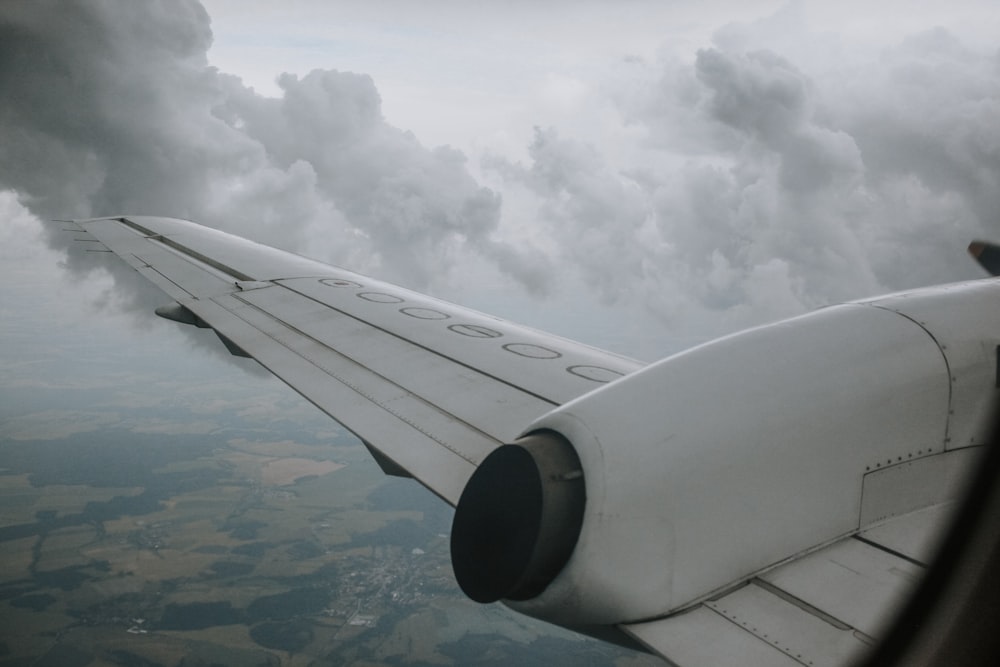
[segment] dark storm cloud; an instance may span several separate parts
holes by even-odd
[[[187,217],[263,241],[423,287],[448,271],[458,248],[482,252],[487,258],[517,255],[491,238],[499,220],[500,196],[476,183],[466,169],[464,155],[449,148],[426,149],[410,134],[387,124],[382,117],[380,96],[369,76],[329,70],[280,77],[281,98],[262,98],[235,78],[208,66],[206,54],[212,40],[209,18],[198,2],[50,1],[5,3],[0,11],[0,119],[5,137],[0,147],[0,187],[14,189],[31,211],[41,217],[78,217],[130,213]]]
[[[207,16],[196,2],[160,3],[56,2],[6,2],[0,12],[0,83],[4,92],[0,108],[5,137],[0,154],[1,183],[19,190],[37,214],[85,216],[103,209],[128,207],[139,200],[158,211],[178,206],[160,180],[169,174],[179,201],[203,199],[204,185],[191,170],[178,170],[177,165],[194,160],[203,163],[213,147],[201,145],[201,136],[211,132],[202,120],[215,73],[206,68],[205,53],[211,41]]]

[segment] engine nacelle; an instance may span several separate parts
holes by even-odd
[[[521,438],[514,443],[497,448],[482,462],[468,482],[457,507],[452,530],[451,555],[456,577],[464,592],[472,599],[481,602],[493,602],[501,599],[526,600],[539,595],[562,569],[572,552],[579,536],[585,505],[585,489],[580,460],[572,446],[564,439],[551,432],[539,432]]]
[[[876,499],[892,494],[865,494],[865,478],[890,467],[981,442],[996,389],[996,348],[1000,333],[1000,282],[976,281],[837,306],[714,341],[652,365],[556,409],[526,428],[529,440],[495,450],[471,479],[458,505],[452,538],[455,572],[462,588],[481,601],[501,598],[515,610],[566,626],[610,625],[662,616],[697,602],[772,565],[852,533],[883,514]],[[502,514],[506,523],[501,530],[487,522]],[[565,482],[579,479],[583,480],[573,492]]]

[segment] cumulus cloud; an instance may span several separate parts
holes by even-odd
[[[562,138],[555,129],[536,128],[533,141],[528,148],[531,165],[514,164],[495,156],[485,161],[488,166],[500,172],[507,182],[523,185],[540,198],[539,214],[545,227],[550,264],[556,266],[572,266],[581,273],[585,282],[605,302],[618,301],[621,291],[643,279],[642,256],[638,253],[644,229],[649,221],[649,207],[637,184],[613,172],[593,147],[583,142]],[[555,280],[554,274],[546,279]]]
[[[381,271],[423,286],[448,267],[457,241],[474,250],[488,245],[499,218],[500,198],[493,192],[478,185],[467,171],[463,153],[447,147],[425,149],[412,134],[388,125],[381,117],[379,96],[371,77],[352,73],[315,70],[301,78],[287,73],[279,78],[282,98],[261,98],[232,78],[227,79],[228,96],[214,111],[229,126],[258,145],[272,166],[285,172],[300,170],[308,173],[317,199],[333,204],[340,240],[347,239],[381,258]],[[243,187],[254,198],[259,190],[249,184]],[[300,217],[309,220],[308,210]]]
[[[853,50],[829,35],[809,32],[798,4],[755,23],[726,26],[692,58],[667,51],[656,61],[627,58],[599,89],[618,106],[622,126],[631,129],[632,148],[611,151],[551,129],[536,131],[526,164],[490,155],[484,162],[510,186],[523,188],[534,196],[537,230],[581,282],[597,288],[605,299],[639,305],[672,329],[699,329],[706,336],[874,293],[980,276],[975,266],[963,257],[964,246],[974,237],[997,237],[1000,188],[1000,61],[996,53],[976,52],[944,29],[935,28],[904,38],[886,48]],[[830,48],[826,59],[816,57],[816,44]]]
[[[756,21],[722,26],[702,48],[679,52],[666,43],[657,57],[630,56],[603,71],[572,72],[574,85],[559,97],[561,108],[579,118],[536,127],[520,160],[493,152],[471,167],[463,153],[449,147],[427,148],[411,133],[384,121],[377,84],[368,75],[327,69],[279,77],[279,97],[262,97],[236,77],[209,66],[206,54],[212,39],[209,17],[197,2],[154,3],[41,1],[5,3],[0,11],[0,118],[6,137],[0,144],[0,182],[41,218],[130,212],[187,217],[283,247],[420,288],[441,286],[456,266],[511,278],[531,292],[576,298],[584,291],[627,317],[650,317],[663,330],[701,338],[834,302],[885,291],[979,276],[962,254],[971,237],[997,237],[1000,180],[1000,57],[933,26],[890,42],[853,43],[848,37],[810,28],[805,3],[794,3]],[[70,254],[70,268],[83,267],[84,257]]]
[[[382,116],[379,92],[368,75],[319,69],[301,77],[289,74],[280,77],[281,98],[266,98],[209,65],[206,54],[212,39],[209,17],[199,3],[75,2],[6,2],[0,12],[0,120],[6,131],[0,150],[0,187],[15,190],[32,212],[41,217],[85,217],[129,212],[190,218],[268,243],[422,287],[446,275],[459,249],[499,258],[517,255],[493,238],[499,218],[500,196],[473,181],[461,152],[445,147],[426,149],[413,135],[389,125]],[[72,255],[71,266],[82,267],[82,256]]]

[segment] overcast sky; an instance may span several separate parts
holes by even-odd
[[[1000,15],[992,2],[792,2],[338,2],[217,0],[168,2],[17,0],[0,5],[0,196],[4,319],[23,319],[22,330],[60,320],[74,326],[99,303],[108,322],[140,303],[145,314],[156,304],[126,270],[113,273],[118,284],[71,247],[71,236],[40,218],[141,213],[189,218],[648,360],[732,330],[869,294],[980,276],[963,251],[972,237],[1000,238]]]

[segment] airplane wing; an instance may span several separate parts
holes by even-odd
[[[454,506],[475,466],[494,448],[517,437],[524,425],[558,405],[642,367],[639,362],[512,323],[186,221],[156,217],[130,216],[73,221],[167,294],[175,303],[157,309],[159,315],[214,330],[233,354],[252,357],[312,403],[360,437],[386,472],[412,477]]]
[[[851,305],[729,338],[651,366],[185,221],[159,217],[126,216],[74,221],[88,234],[160,288],[174,301],[156,310],[162,317],[214,330],[231,353],[251,357],[360,438],[386,473],[412,477],[455,507],[467,486],[502,491],[500,500],[478,498],[464,515],[473,530],[457,541],[472,555],[473,586],[519,611],[596,636],[643,647],[678,665],[834,665],[870,645],[930,559],[939,527],[947,517],[959,478],[985,443],[981,423],[988,412],[982,387],[997,387],[995,350],[957,322],[997,331],[995,281]],[[565,434],[581,457],[564,458],[564,440],[525,468],[522,455],[493,457],[528,429]],[[522,473],[537,481],[537,498],[520,504],[524,516],[510,516],[509,503],[522,489]],[[571,556],[537,558],[545,533],[555,535]],[[551,490],[579,478],[588,471],[585,518],[582,497]],[[572,529],[547,507],[552,500],[583,523]],[[551,452],[564,468],[545,474]],[[482,517],[503,527],[474,530]]]

